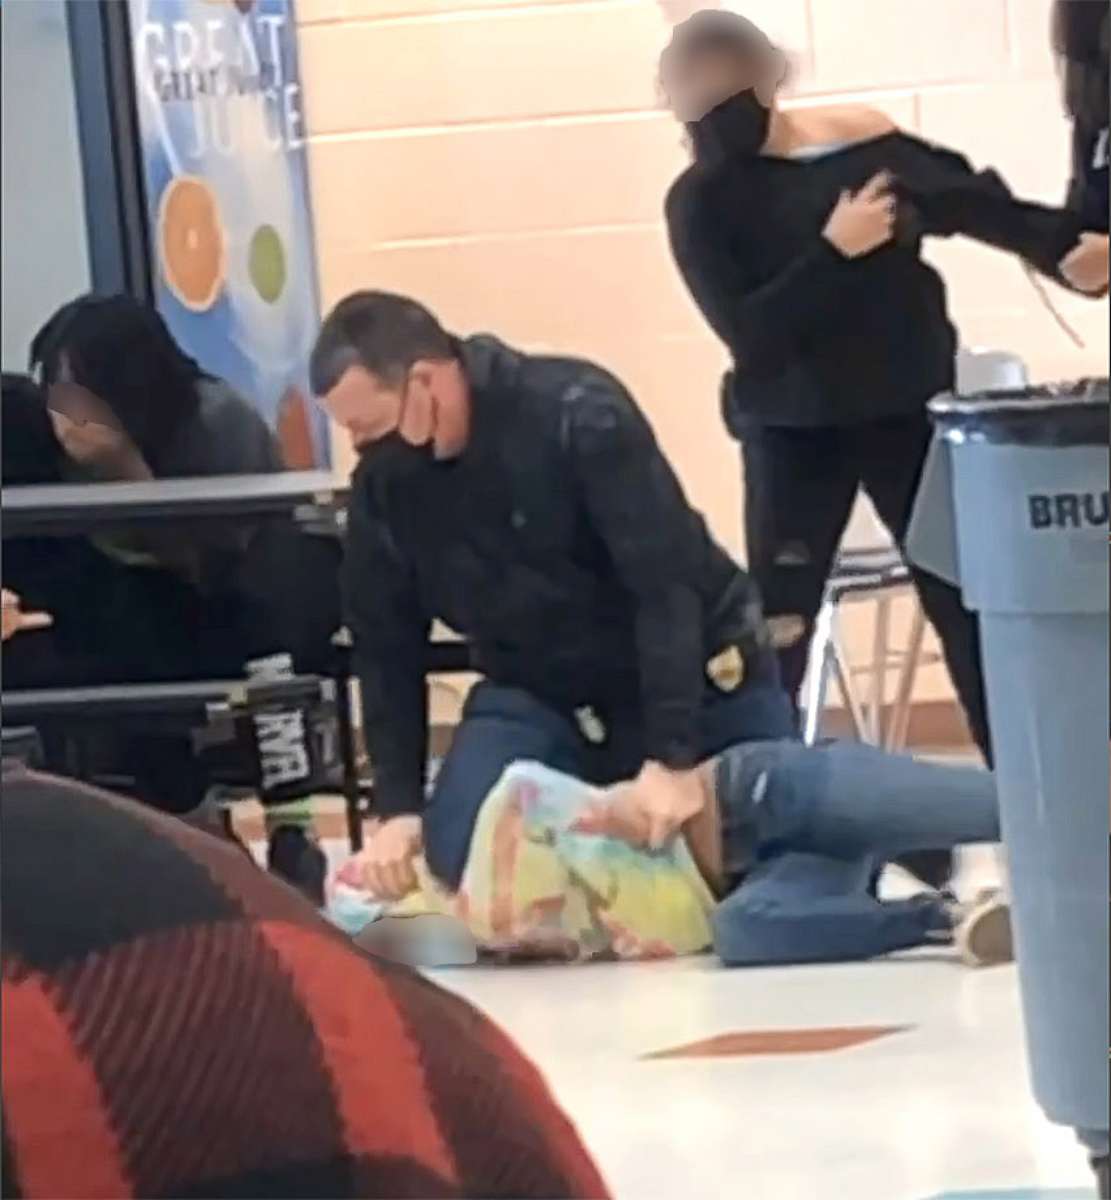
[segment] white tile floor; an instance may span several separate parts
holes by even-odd
[[[506,1029],[540,1068],[582,1134],[618,1200],[1076,1200],[1095,1196],[1091,1173],[1070,1131],[1049,1125],[1032,1098],[1026,1073],[1016,974],[1012,968],[971,971],[940,950],[866,964],[743,971],[722,970],[711,957],[670,963],[527,968],[481,967],[430,973],[437,982],[467,998]],[[852,1049],[818,1055],[647,1061],[642,1056],[729,1032],[875,1025],[909,1027],[907,1031]],[[1000,856],[986,846],[964,852],[957,889],[965,897],[1000,880]],[[907,877],[892,869],[883,890],[895,896],[915,891]],[[334,867],[348,854],[343,844],[324,844]]]
[[[658,964],[531,968],[477,968],[433,973],[435,978],[495,1018],[537,1062],[588,1144],[619,1200],[932,1200],[940,1195],[1009,1189],[1045,1190],[1055,1200],[1091,1195],[1091,1176],[1070,1132],[1048,1125],[1030,1095],[1025,1066],[1015,970],[969,971],[942,953],[931,953],[860,965],[744,971],[721,970],[712,958]],[[646,1061],[641,1056],[726,1032],[868,1025],[906,1025],[910,1030],[846,1051],[804,1056]],[[962,870],[962,891],[995,871],[992,855],[980,852]]]
[[[580,1130],[619,1200],[713,1200],[728,1196],[758,1200],[926,1200],[943,1193],[1008,1188],[1067,1188],[1090,1184],[1090,1176],[1069,1132],[1049,1126],[1030,1097],[1023,1059],[1015,973],[1009,968],[975,972],[935,955],[859,965],[750,971],[723,971],[710,958],[662,964],[527,969],[485,968],[434,973],[436,978],[495,1018],[533,1056]],[[912,1029],[845,1052],[795,1057],[643,1061],[641,1055],[730,1031],[861,1025],[908,1025]]]

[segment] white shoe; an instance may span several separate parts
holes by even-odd
[[[451,917],[429,913],[411,916],[386,916],[368,925],[355,939],[356,945],[373,955],[416,968],[440,968],[470,966],[477,962],[479,947],[464,924]]]
[[[957,906],[954,913],[953,940],[964,964],[975,967],[995,966],[1015,961],[1010,906],[1002,892],[991,890],[980,894],[971,904]]]

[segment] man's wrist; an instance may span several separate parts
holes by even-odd
[[[664,770],[676,772],[689,770],[698,765],[699,757],[697,748],[684,740],[675,739],[659,745],[654,753],[649,752],[648,761]]]
[[[650,759],[645,762],[643,769],[648,775],[653,773],[668,777],[684,776],[695,770],[696,761],[678,763],[665,761],[657,759]]]
[[[679,815],[683,824],[697,817],[706,807],[708,796],[704,780],[697,764],[678,768],[650,759],[642,769],[642,777],[651,788],[654,780],[674,797],[681,800]]]
[[[377,816],[379,820],[383,825],[394,821],[411,820],[421,823],[423,814],[406,809],[401,809],[399,810],[383,811],[373,812],[372,815]]]

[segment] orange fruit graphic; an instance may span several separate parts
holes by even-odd
[[[284,394],[280,406],[277,424],[277,430],[285,464],[288,470],[312,470],[316,465],[315,450],[308,404],[304,395],[298,388],[290,386]]]
[[[162,195],[159,207],[157,235],[161,268],[165,281],[178,300],[192,311],[203,312],[211,308],[218,298],[224,286],[226,274],[225,236],[215,195],[205,181],[193,176],[181,176],[171,181]]]

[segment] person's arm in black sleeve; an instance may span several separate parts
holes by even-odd
[[[384,524],[370,508],[368,499],[357,490],[352,495],[343,576],[346,615],[354,640],[354,666],[361,686],[363,730],[374,774],[376,815],[386,818],[423,812],[428,725],[427,689],[424,670],[430,622],[419,607],[409,572],[391,542]]]
[[[749,375],[774,374],[798,356],[800,343],[844,300],[844,289],[850,281],[844,270],[847,260],[826,238],[816,231],[813,243],[772,279],[756,286],[747,278],[724,243],[719,218],[683,178],[672,189],[666,202],[666,218],[672,252],[679,270],[692,297],[704,317],[731,352],[738,367]]]
[[[698,759],[696,724],[704,686],[704,646],[702,604],[690,581],[694,576],[694,558],[701,550],[696,519],[647,422],[620,384],[600,371],[585,378],[568,404],[565,439],[570,451],[573,474],[580,487],[592,525],[606,546],[621,580],[633,597],[648,759],[675,770],[693,767]]]
[[[926,235],[943,236],[962,235],[1015,254],[1048,277],[1061,281],[1059,263],[1076,245],[1085,225],[1077,213],[1017,199],[1001,176],[992,169],[976,172],[962,154],[908,137],[918,151],[912,168],[905,178],[900,174],[897,186],[900,194],[913,204]]]

